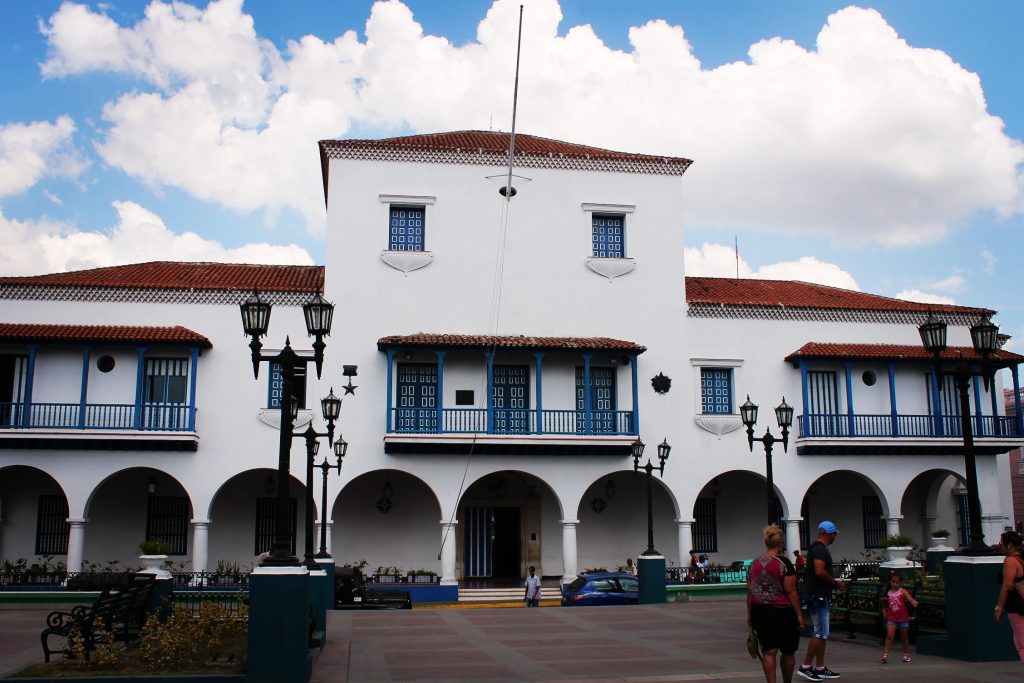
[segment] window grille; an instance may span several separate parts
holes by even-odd
[[[592,230],[593,256],[598,257],[620,258],[624,257],[624,215],[614,215],[594,214],[592,220]]]
[[[886,536],[886,528],[885,521],[882,516],[882,508],[878,496],[862,496],[862,508],[864,543],[864,548],[883,548],[883,541]]]
[[[697,499],[694,510],[693,543],[695,552],[717,552],[717,529],[716,498],[702,497]]]
[[[425,207],[410,207],[392,206],[390,209],[388,249],[394,251],[424,251]]]
[[[67,521],[69,514],[68,505],[64,495],[40,495],[38,502],[35,548],[35,555],[62,555],[67,553],[68,547],[69,527]]]
[[[954,495],[956,502],[956,514],[958,535],[961,546],[966,546],[970,544],[969,499],[966,493],[962,494],[956,493]]]
[[[164,496],[151,495],[148,497],[145,541],[159,541],[169,546],[168,555],[185,555],[187,551],[187,542],[189,511],[189,502],[186,496]]]
[[[732,384],[733,374],[732,369],[701,368],[701,388],[702,414],[733,414]]]
[[[283,395],[283,377],[280,364],[271,362],[269,385],[268,408],[279,409],[281,405],[281,399]],[[294,374],[292,392],[293,399],[301,410],[306,408],[306,368],[304,364],[296,365]]]
[[[272,550],[274,544],[276,517],[276,497],[258,497],[256,501],[255,540],[254,547],[254,556]],[[297,498],[290,497],[289,516],[290,552],[294,555],[296,550]]]

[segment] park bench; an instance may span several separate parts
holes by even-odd
[[[861,579],[847,582],[845,589],[836,593],[831,606],[832,619],[835,624],[838,616],[842,614],[844,626],[848,632],[848,639],[855,639],[857,630],[873,635],[884,635],[884,625],[881,608],[881,598],[884,585],[876,579]]]
[[[929,633],[946,631],[946,603],[944,586],[938,585],[925,585],[918,583],[910,588],[910,592],[919,605],[911,610],[910,639],[914,642],[922,630]]]
[[[80,643],[87,661],[97,646],[111,641],[127,643],[136,640],[139,636],[147,614],[154,581],[153,575],[139,575],[131,587],[118,591],[104,590],[93,604],[75,606],[70,612],[56,611],[49,614],[46,621],[47,625],[40,635],[45,662],[49,662],[52,654],[58,652],[68,656],[74,645]],[[53,635],[61,639],[61,647],[51,650],[50,639]]]

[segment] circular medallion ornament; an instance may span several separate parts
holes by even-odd
[[[660,373],[651,379],[652,386],[655,392],[659,394],[665,394],[670,390],[671,384],[671,379],[660,372]]]

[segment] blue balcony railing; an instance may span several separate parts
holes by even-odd
[[[587,415],[584,411],[572,410],[497,409],[491,410],[491,424],[488,423],[488,410],[478,408],[447,408],[441,410],[441,429],[438,428],[438,410],[430,408],[392,408],[389,432],[426,434],[449,433],[582,435],[590,434],[611,435],[636,435],[635,424],[632,411],[607,410],[591,410],[589,430],[587,423]]]
[[[34,402],[28,406],[19,402],[0,402],[0,428],[37,429],[128,430],[155,431],[194,431],[190,406],[186,404],[172,403],[143,403],[139,412],[135,404],[85,404],[84,409],[80,403],[62,403]]]
[[[850,438],[864,437],[869,438],[889,437],[922,438],[962,437],[961,418],[957,416],[943,416],[939,418],[929,415],[870,415],[856,414],[851,417],[846,414],[806,414],[800,416],[798,422],[798,436],[802,438],[827,437]],[[971,416],[975,438],[1014,438],[1020,436],[1015,416]]]

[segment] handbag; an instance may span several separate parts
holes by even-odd
[[[755,658],[763,661],[763,659],[760,647],[758,636],[753,626],[750,626],[749,633],[746,642],[747,650],[751,658]]]

